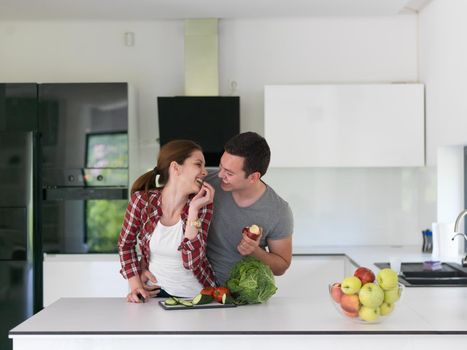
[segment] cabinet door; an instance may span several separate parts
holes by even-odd
[[[342,85],[265,86],[265,135],[270,145],[272,154],[271,167],[363,167],[424,166],[424,88],[422,84],[376,84],[355,85]]]
[[[44,259],[43,263],[44,269],[44,308],[59,299],[65,297],[113,297],[124,298],[128,292],[128,282],[120,275],[119,271],[121,267],[117,254],[59,254],[55,255],[44,255]]]

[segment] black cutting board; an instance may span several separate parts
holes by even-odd
[[[165,305],[164,301],[160,301],[158,302],[161,307],[166,310],[189,310],[204,309],[208,309],[229,308],[233,308],[238,306],[235,304],[223,304],[216,302],[212,302],[208,304],[198,305],[194,305],[190,307],[178,304],[176,305]],[[192,301],[189,299],[187,299],[187,301]]]

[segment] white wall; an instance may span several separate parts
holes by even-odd
[[[401,81],[417,82],[418,77],[417,16],[362,18],[221,20],[219,25],[220,51],[220,92],[227,96],[230,92],[230,82],[237,82],[235,94],[241,96],[241,129],[263,133],[263,85],[271,84],[386,82]],[[183,21],[128,22],[52,22],[0,22],[0,81],[16,82],[21,81],[55,82],[70,81],[129,81],[137,90],[140,146],[140,172],[154,165],[157,148],[156,96],[183,94]],[[266,180],[290,203],[295,213],[296,225],[295,245],[338,244],[383,244],[420,243],[419,230],[430,226],[436,215],[435,170],[420,168],[363,169],[271,169]],[[135,47],[124,47],[122,34],[127,31],[135,32],[136,43]]]
[[[466,14],[467,10],[467,2],[463,0],[435,0],[420,13],[420,79],[426,86],[426,123],[427,145],[427,160],[429,164],[438,164],[438,222],[454,222],[459,212],[464,209],[464,189],[463,168],[464,158],[463,146],[467,144],[467,103],[465,81],[467,74],[467,42],[464,37],[467,30]]]
[[[227,20],[220,22],[221,72],[221,92],[229,94],[229,81],[237,82],[237,92],[241,97],[241,129],[263,132],[263,90],[264,85],[273,84],[412,82],[418,81],[417,16],[399,16],[390,18],[324,19]],[[419,244],[421,240],[421,230],[430,227],[432,222],[436,220],[436,170],[432,168],[350,169],[311,169],[270,169],[266,179],[291,205],[295,215],[294,245],[362,244]],[[297,150],[306,156],[306,150]]]
[[[224,20],[220,22],[219,34],[220,42],[220,93],[229,94],[229,81],[237,81],[237,91],[241,98],[241,125],[243,130],[263,131],[263,85],[287,84],[369,82],[417,82],[417,16],[412,16],[344,19],[275,19],[253,20]]]
[[[184,60],[183,56],[184,30],[183,21],[125,22],[60,22],[56,21],[38,22],[0,22],[0,82],[92,82],[127,81],[135,87],[137,102],[137,114],[139,118],[138,132],[140,141],[140,174],[148,167],[152,168],[156,158],[156,139],[158,135],[156,98],[161,95],[181,95],[184,91]],[[135,47],[124,46],[124,34],[127,30],[135,33]]]
[[[467,74],[467,41],[465,37],[467,26],[466,16],[467,10],[467,2],[463,0],[435,0],[420,13],[420,81],[426,84],[426,122],[427,144],[427,158],[428,164],[436,164],[438,147],[443,146],[463,145],[467,144],[467,103],[465,81]]]

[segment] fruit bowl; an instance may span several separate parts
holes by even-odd
[[[368,324],[380,323],[389,318],[395,311],[399,305],[397,305],[401,298],[405,287],[402,284],[398,283],[396,287],[390,290],[383,290],[384,298],[380,304],[378,301],[375,302],[378,306],[371,305],[371,307],[363,305],[360,298],[364,298],[363,293],[345,294],[341,288],[341,283],[337,282],[328,284],[329,295],[332,303],[340,315],[357,323]],[[369,305],[367,300],[363,299],[365,304]],[[371,283],[372,287],[377,284],[376,281],[375,283]],[[371,289],[368,285],[365,289]]]

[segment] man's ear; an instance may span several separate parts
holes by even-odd
[[[254,172],[247,177],[249,177],[249,181],[253,183],[258,182],[260,180],[261,176],[260,172]]]

